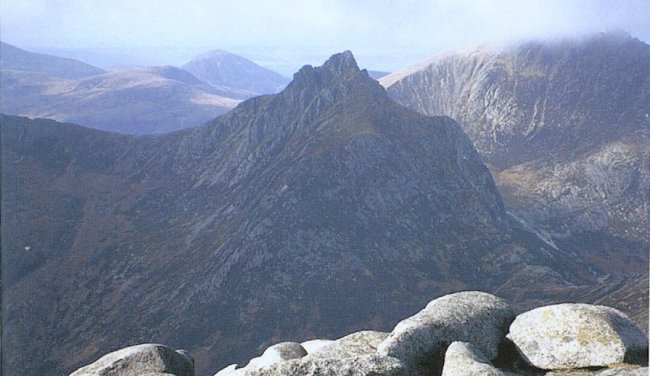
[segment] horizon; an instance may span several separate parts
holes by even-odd
[[[103,68],[119,65],[180,65],[197,55],[213,49],[221,49],[244,57],[289,77],[304,64],[318,65],[335,52],[351,50],[362,68],[391,72],[447,51],[480,45],[503,46],[530,40],[548,40],[564,38],[579,38],[606,30],[610,31],[619,29],[646,43],[650,42],[650,8],[645,0],[631,0],[614,3],[602,0],[582,0],[569,2],[536,0],[523,3],[512,0],[413,1],[408,4],[369,0],[348,4],[342,0],[276,0],[269,2],[250,1],[243,4],[229,4],[207,0],[198,0],[191,3],[167,0],[153,4],[144,0],[110,2],[73,0],[66,2],[5,0],[0,5],[3,17],[1,25],[2,41],[30,51],[78,59]]]

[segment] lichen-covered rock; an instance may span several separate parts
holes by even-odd
[[[166,346],[158,344],[142,344],[122,349],[108,354],[88,366],[80,368],[69,376],[140,376],[144,375],[157,376],[171,375],[178,376],[194,376],[194,363],[192,358],[184,351],[176,351]]]
[[[302,342],[301,343],[301,344],[308,354],[310,354],[334,342],[333,340],[325,339],[312,339],[314,340],[310,340]]]
[[[647,376],[649,369],[646,367],[642,367],[626,365],[621,365],[613,368],[609,368],[597,370],[559,371],[546,372],[545,376]]]
[[[634,361],[647,356],[648,346],[648,338],[624,313],[609,307],[584,304],[559,304],[537,308],[519,315],[511,325],[509,337],[523,356],[530,364],[543,369],[561,369],[604,366],[629,361]]]
[[[417,369],[431,370],[440,361],[448,345],[455,341],[463,341],[473,343],[487,358],[492,359],[496,357],[499,343],[506,333],[508,327],[515,316],[510,306],[502,299],[487,293],[475,291],[467,291],[458,293],[447,295],[432,301],[420,312],[398,323],[387,339],[378,346],[378,353],[382,355],[396,357],[412,368]]]
[[[375,353],[379,344],[388,337],[388,333],[376,331],[359,331],[341,338],[311,353],[311,356],[323,358],[347,358],[357,356],[373,354]]]
[[[245,376],[326,376],[409,376],[414,375],[405,368],[398,359],[374,354],[348,358],[321,358],[309,356],[304,358],[285,361],[261,368],[256,369],[245,373]]]
[[[296,359],[304,357],[307,353],[303,347],[299,343],[293,342],[282,342],[269,347],[264,352],[260,357],[251,359],[247,366],[245,368],[249,370],[252,369],[266,366],[287,360]]]
[[[442,376],[505,376],[506,374],[493,366],[487,358],[474,346],[470,343],[464,342],[453,342],[448,348],[445,354],[444,367],[442,372]]]

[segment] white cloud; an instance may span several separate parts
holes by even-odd
[[[650,42],[650,3],[646,0],[409,0],[402,1],[386,0],[247,0],[158,0],[1,0],[0,5],[2,12],[2,40],[22,46],[86,47],[114,47],[135,48],[147,46],[175,47],[226,48],[233,46],[322,47],[328,53],[348,48],[369,55],[385,51],[400,51],[404,54],[427,56],[439,50],[487,42],[505,42],[519,39],[578,34],[616,27],[622,28],[646,42]]]

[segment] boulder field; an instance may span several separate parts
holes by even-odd
[[[245,366],[231,365],[217,372],[214,376],[277,376],[282,375],[305,376],[396,376],[437,375],[449,376],[492,375],[553,375],[558,376],[581,375],[647,375],[648,337],[623,313],[610,307],[584,304],[555,304],[532,309],[517,316],[507,302],[491,294],[475,291],[464,291],[437,298],[416,314],[399,322],[391,332],[359,331],[335,340],[312,339],[302,342],[284,342],[268,347],[261,356],[250,360]],[[92,364],[75,371],[69,376],[128,376],[132,375],[165,376],[194,376],[194,360],[183,350],[174,350],[162,345],[145,344],[119,350],[104,356]]]

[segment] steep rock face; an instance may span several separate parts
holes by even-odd
[[[430,114],[445,114],[458,120],[473,140],[478,150],[498,169],[542,158],[554,161],[573,155],[579,155],[643,128],[648,122],[650,87],[647,62],[650,57],[650,47],[626,34],[615,33],[593,37],[584,41],[532,42],[500,52],[479,49],[440,57],[431,61],[385,77],[381,81],[392,97],[418,111]]]
[[[3,303],[5,369],[44,375],[69,372],[99,355],[106,348],[122,347],[132,341],[159,342],[189,349],[196,359],[198,374],[252,357],[259,343],[278,343],[290,338],[336,338],[356,328],[384,330],[431,298],[463,288],[500,289],[518,301],[555,300],[576,290],[592,276],[586,265],[510,219],[488,171],[462,130],[451,118],[422,116],[392,102],[379,84],[358,68],[350,52],[333,56],[323,67],[303,67],[283,93],[251,99],[205,126],[161,136],[132,137],[115,135],[48,121],[2,116],[3,262],[7,271],[21,264],[10,280]],[[542,284],[528,294],[532,267]],[[512,284],[515,275],[528,280],[524,285]]]
[[[448,115],[458,120],[490,167],[508,209],[526,222],[542,230],[561,248],[572,250],[591,263],[614,275],[625,276],[635,274],[645,276],[647,293],[647,270],[650,233],[648,208],[650,184],[650,47],[622,32],[615,32],[578,41],[569,40],[549,43],[528,43],[500,52],[477,50],[443,56],[385,77],[381,81],[391,96],[408,107],[429,115]],[[647,308],[639,315],[647,317]]]
[[[275,93],[281,90],[288,84],[289,80],[277,73],[260,66],[249,60],[239,56],[220,50],[214,50],[198,56],[182,66],[185,69],[204,81],[212,84],[237,88],[259,94],[268,93]]]

